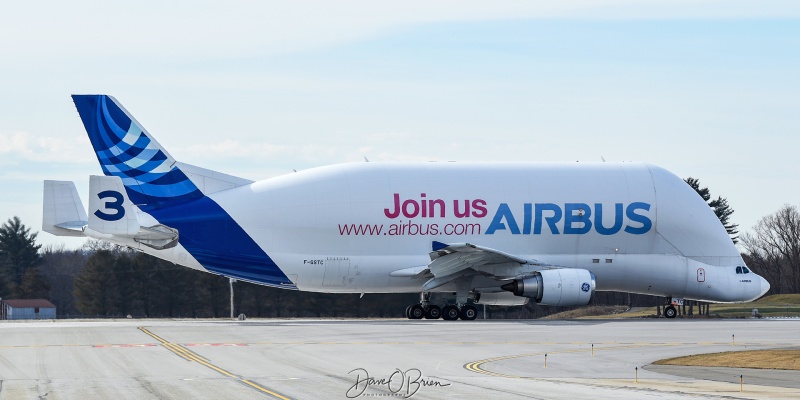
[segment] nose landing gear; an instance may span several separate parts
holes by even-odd
[[[675,306],[671,305],[667,305],[664,310],[664,314],[665,318],[671,319],[676,317],[677,313]]]
[[[671,297],[668,304],[664,309],[664,317],[670,319],[677,317],[677,311],[676,306],[680,306],[683,305],[684,300],[683,298],[679,298]]]

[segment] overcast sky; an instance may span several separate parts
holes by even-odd
[[[100,93],[114,95],[177,160],[256,180],[332,163],[375,161],[601,161],[638,161],[660,165],[683,177],[694,176],[715,195],[725,196],[736,211],[732,218],[746,232],[760,219],[787,203],[800,205],[800,4],[790,1],[589,1],[559,2],[505,1],[301,2],[10,2],[0,12],[0,221],[16,215],[35,231],[41,230],[42,184],[43,179],[74,180],[86,204],[89,175],[102,173],[69,94]],[[38,243],[78,247],[83,240],[60,238],[41,232]]]

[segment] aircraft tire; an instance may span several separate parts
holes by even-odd
[[[410,320],[411,319],[421,319],[425,315],[425,311],[422,306],[421,304],[414,304],[409,307],[409,311],[408,311]]]
[[[442,316],[442,311],[440,307],[435,305],[430,305],[425,312],[425,318],[428,319],[438,319]]]
[[[677,314],[677,310],[676,309],[673,305],[670,305],[664,308],[664,317],[670,319],[675,318]]]
[[[477,311],[475,307],[471,305],[466,305],[461,308],[459,315],[460,319],[470,321],[475,320],[477,316]]]
[[[458,307],[454,305],[446,305],[442,310],[442,319],[450,321],[457,320],[460,314]]]
[[[412,306],[413,305],[409,305],[405,310],[404,314],[406,318],[411,319],[410,310]]]

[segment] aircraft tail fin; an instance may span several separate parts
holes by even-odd
[[[72,97],[105,175],[119,177],[131,201],[138,206],[146,208],[194,200],[204,196],[205,182],[201,183],[202,189],[183,171],[180,165],[143,127],[115,98],[105,95],[73,95]],[[224,185],[210,185],[211,191],[228,189],[242,184],[234,179]],[[201,177],[204,182],[207,175],[194,173],[194,177]],[[216,173],[221,176],[233,177]]]
[[[140,207],[157,206],[166,204],[194,200],[208,194],[252,183],[252,181],[194,166],[178,162],[154,138],[114,97],[105,95],[72,95],[73,99],[105,175],[120,177],[131,201]]]
[[[43,221],[42,230],[57,236],[75,236],[80,237],[84,236],[83,230],[88,223],[87,215],[74,183],[70,181],[66,181],[44,180],[43,208]]]

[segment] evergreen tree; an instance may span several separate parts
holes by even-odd
[[[729,220],[734,211],[730,206],[726,198],[718,197],[717,199],[709,202],[709,206],[712,208],[729,235],[730,235],[734,243],[738,243],[738,224],[731,223]]]
[[[8,297],[11,293],[11,288],[10,283],[8,277],[9,275],[5,268],[0,265],[0,299]]]
[[[144,253],[137,253],[133,259],[131,282],[134,288],[138,301],[139,309],[145,317],[149,317],[153,316],[155,302],[154,295],[158,290],[157,285],[155,258]]]
[[[137,296],[135,282],[132,278],[134,271],[134,261],[130,252],[119,252],[113,265],[112,271],[114,276],[116,287],[116,292],[114,309],[121,315],[133,314]]]
[[[49,294],[50,288],[49,282],[42,276],[37,267],[32,267],[25,272],[23,276],[21,285],[18,287],[17,294],[19,298],[37,299],[38,298],[47,298]]]
[[[18,298],[24,298],[23,287],[23,278],[30,269],[34,269],[42,262],[38,251],[41,246],[35,244],[37,233],[30,234],[30,228],[25,227],[15,215],[0,227],[0,274],[5,274],[6,292],[10,292],[11,296]],[[5,291],[0,287],[0,292]]]
[[[709,206],[714,212],[724,227],[735,245],[738,241],[738,224],[730,223],[730,216],[735,212],[730,206],[727,199],[720,196],[716,200],[711,200],[711,195],[708,188],[701,188],[699,184],[699,180],[695,178],[690,177],[683,180],[691,187],[692,187]]]
[[[108,250],[99,250],[90,256],[84,268],[74,282],[76,306],[84,315],[110,315],[116,312],[116,300],[118,296],[115,275],[113,271],[116,258],[114,253]]]
[[[75,278],[83,268],[89,255],[85,251],[77,250],[66,250],[64,245],[62,244],[56,247],[49,245],[43,246],[40,252],[42,259],[42,263],[37,269],[41,275],[47,279],[50,289],[47,299],[57,306],[57,311],[59,315],[75,315],[80,313],[75,306],[74,297],[74,287],[73,285]]]
[[[699,184],[699,180],[691,177],[685,179],[685,182],[691,186],[701,197],[704,201],[708,202],[711,197],[710,192],[708,188],[701,188]]]
[[[192,278],[190,275],[192,271],[185,267],[179,266],[164,260],[153,258],[153,264],[156,268],[157,272],[154,279],[159,289],[154,292],[156,315],[163,317],[181,317],[188,313],[187,301],[190,297]]]

